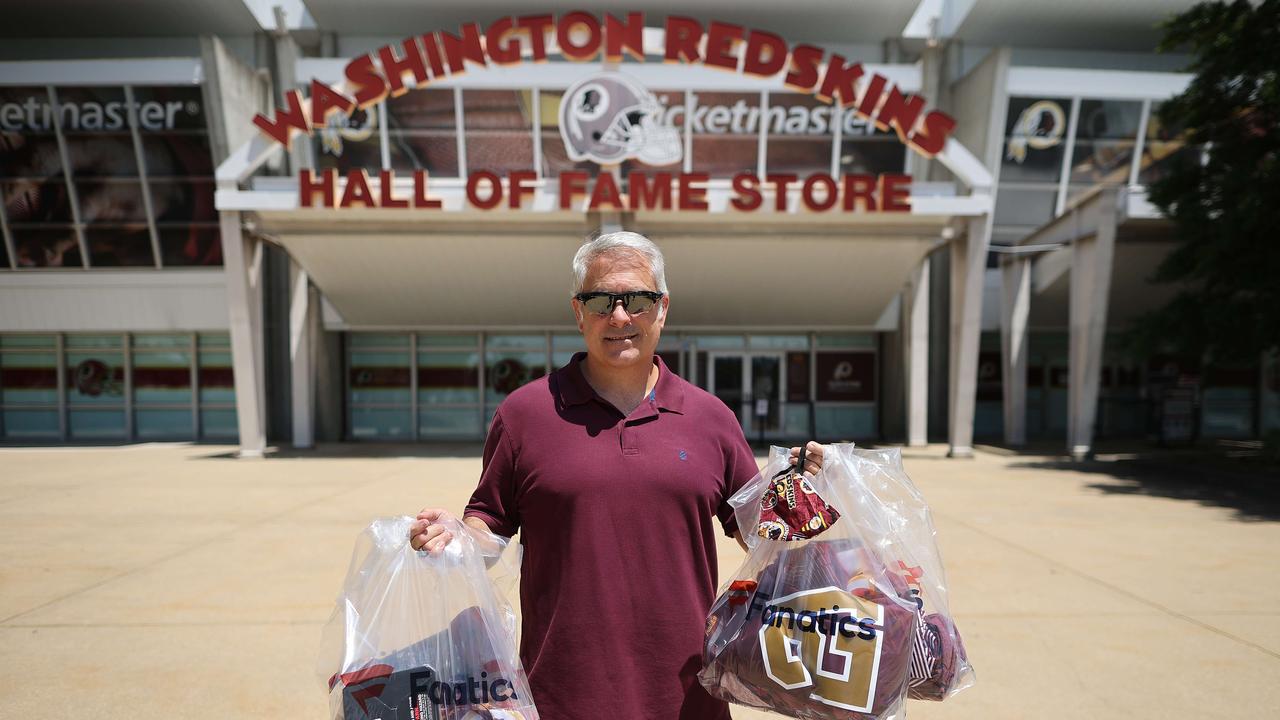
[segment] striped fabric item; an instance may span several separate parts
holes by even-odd
[[[918,623],[909,666],[908,683],[909,687],[916,687],[928,681],[933,677],[936,663],[942,652],[942,643],[937,628],[925,621],[924,615],[921,610],[918,614]]]

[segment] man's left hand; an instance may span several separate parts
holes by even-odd
[[[803,471],[813,475],[817,474],[822,467],[824,447],[815,441],[809,441],[805,446],[806,455]],[[790,451],[789,459],[794,464],[798,457],[800,448],[794,446]]]

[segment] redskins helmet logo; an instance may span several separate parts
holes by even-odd
[[[683,144],[680,132],[662,123],[663,108],[654,95],[632,78],[617,72],[606,72],[591,76],[575,84],[564,93],[559,110],[559,126],[568,156],[574,162],[589,161],[601,164],[615,164],[630,159],[657,166],[673,164],[682,160]]]

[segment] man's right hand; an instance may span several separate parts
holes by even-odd
[[[443,523],[450,520],[456,520],[455,516],[447,510],[440,508],[425,508],[417,515],[415,523],[411,527],[409,532],[410,542],[414,550],[425,551],[436,554],[442,551],[453,538],[453,534],[447,529]]]

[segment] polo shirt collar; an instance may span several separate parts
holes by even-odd
[[[581,363],[588,357],[584,351],[574,355],[567,365],[558,371],[560,382],[557,383],[561,404],[566,407],[586,403],[599,396],[587,381],[581,369]],[[653,393],[659,410],[679,413],[683,412],[684,389],[678,379],[665,364],[660,356],[655,354],[654,363],[659,367],[659,377]]]

